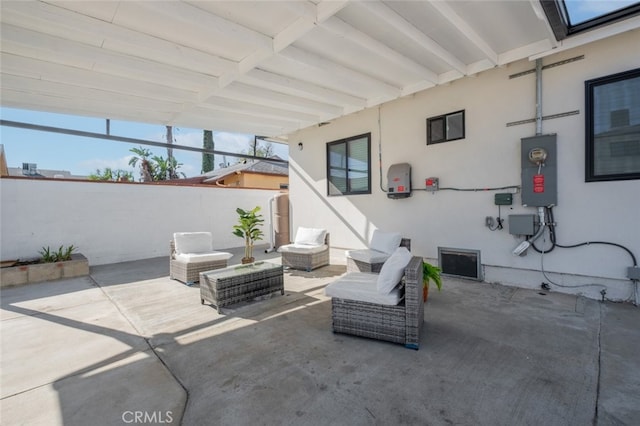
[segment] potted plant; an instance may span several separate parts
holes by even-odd
[[[439,292],[442,286],[441,273],[441,269],[435,266],[423,261],[423,300],[426,302],[428,298],[429,284],[432,280],[436,285]]]
[[[254,241],[261,240],[263,235],[261,228],[263,222],[262,215],[258,213],[260,206],[256,206],[254,209],[247,211],[237,207],[236,211],[239,216],[239,224],[233,226],[233,234],[237,236],[245,239],[245,251],[244,256],[241,260],[242,264],[251,263],[255,260],[253,256],[253,247]]]

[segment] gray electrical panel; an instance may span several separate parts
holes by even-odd
[[[513,214],[508,216],[508,221],[509,233],[513,235],[526,236],[531,236],[535,234],[536,229],[538,225],[538,220],[536,214]]]
[[[550,134],[548,135],[542,135],[521,139],[521,170],[522,190],[521,197],[523,206],[538,207],[548,207],[557,205],[557,159],[556,134]]]
[[[398,163],[400,164],[395,164],[389,167],[387,175],[388,185],[388,189],[387,196],[394,199],[410,197],[411,193],[411,166],[407,163]]]

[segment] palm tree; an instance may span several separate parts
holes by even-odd
[[[139,161],[140,163],[140,168],[141,180],[144,182],[150,182],[154,180],[154,172],[153,165],[150,163],[149,158],[151,155],[151,151],[148,149],[142,147],[129,149],[130,151],[137,155],[131,158],[128,164],[135,168]]]

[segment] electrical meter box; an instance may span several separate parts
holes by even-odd
[[[387,173],[388,185],[387,197],[394,199],[411,197],[411,166],[407,163],[398,163],[390,166]]]
[[[557,159],[556,138],[556,134],[550,134],[525,138],[521,139],[521,173],[522,187],[521,198],[523,206],[536,207],[549,207],[557,205]]]

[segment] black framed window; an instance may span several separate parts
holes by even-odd
[[[371,133],[360,135],[327,143],[327,176],[328,188],[327,192],[329,196],[333,196],[357,194],[371,194],[371,168],[370,153]]]
[[[592,80],[585,81],[586,130],[586,182],[594,181],[640,179],[640,95],[640,68]]]
[[[427,119],[427,145],[451,141],[465,138],[465,111],[463,110],[439,116],[433,117]]]

